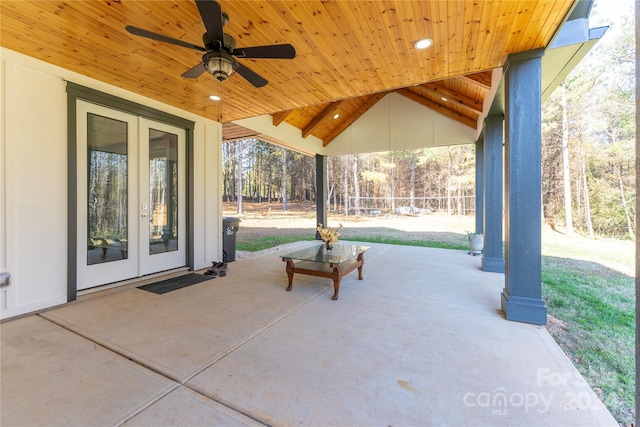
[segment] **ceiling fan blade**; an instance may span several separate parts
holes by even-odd
[[[239,74],[257,88],[263,87],[263,86],[267,85],[268,81],[247,67],[237,62],[236,72]]]
[[[223,22],[221,7],[215,0],[196,0],[196,4],[207,32],[215,40],[223,42],[224,41]]]
[[[279,45],[271,45],[251,47],[241,48],[237,48],[233,50],[233,55],[242,58],[260,58],[283,59],[292,59],[296,57],[296,52],[293,46],[289,44],[281,44]]]
[[[131,34],[171,44],[192,49],[206,52],[206,48],[186,42],[172,38],[143,29],[131,26],[126,26],[126,30]]]
[[[192,68],[180,75],[185,78],[190,78],[194,79],[197,78],[205,72],[206,70],[205,64],[201,62]]]

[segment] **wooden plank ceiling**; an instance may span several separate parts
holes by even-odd
[[[300,129],[303,135],[315,135],[327,144],[388,92],[394,91],[474,129],[491,84],[491,70],[503,66],[508,55],[547,46],[572,7],[574,0],[461,0],[457,1],[415,0],[328,1],[324,0],[268,1],[223,0],[218,3],[231,19],[223,30],[235,38],[239,47],[291,43],[298,54],[294,60],[243,59],[239,61],[267,79],[270,84],[258,90],[237,74],[221,84],[207,73],[195,80],[182,78],[180,74],[198,64],[201,55],[197,51],[134,36],[125,31],[125,26],[132,25],[198,45],[205,30],[194,1],[87,0],[50,1],[1,0],[0,5],[1,24],[0,45],[5,47],[188,111],[223,122],[271,113],[275,124],[285,122]],[[425,50],[414,49],[414,42],[424,37],[433,39],[433,46]],[[225,139],[234,139],[240,130],[224,126]],[[222,101],[211,101],[209,95],[221,95]]]

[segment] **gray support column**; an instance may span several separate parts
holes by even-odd
[[[503,291],[501,305],[507,319],[542,325],[546,324],[547,312],[541,294],[541,58],[543,50],[539,49],[509,56],[505,84],[506,118],[505,173],[505,222],[506,238],[505,287]]]
[[[505,273],[505,264],[503,256],[503,176],[503,127],[504,117],[495,115],[486,117],[484,132],[484,249],[481,267],[483,271]]]
[[[484,144],[484,135],[482,132],[476,143],[475,156],[475,228],[474,232],[483,232],[484,228],[484,193],[485,185],[484,181],[485,171]]]
[[[327,172],[327,161],[326,157],[318,154],[316,154],[316,201],[317,219],[316,224],[320,223],[327,227],[327,199],[328,195]],[[316,240],[322,240],[317,230],[315,236]]]

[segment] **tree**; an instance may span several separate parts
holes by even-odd
[[[287,203],[287,149],[283,147],[282,150],[282,168],[281,166],[282,174],[282,180],[281,185],[282,191],[282,198],[283,210],[286,211],[288,210]]]
[[[243,162],[243,157],[245,145],[245,140],[237,141],[236,149],[237,161],[237,182],[236,186],[237,196],[237,214],[243,214]]]
[[[415,210],[415,173],[417,165],[416,160],[415,150],[411,150],[409,158],[410,160],[409,166],[410,176],[409,183],[410,181],[410,208],[412,212]]]
[[[396,211],[395,199],[396,181],[395,172],[396,174],[395,151],[391,151],[388,156],[390,159],[389,163],[383,163],[380,165],[384,168],[389,170],[390,178],[390,189],[391,209],[392,213]]]
[[[348,194],[349,194],[348,190],[348,186],[349,164],[349,156],[343,156],[343,161],[344,165],[343,170],[343,187],[344,197],[343,195],[344,201],[344,211],[345,215],[348,215],[349,204],[348,200],[349,200]]]
[[[361,215],[360,204],[360,192],[359,169],[358,164],[359,156],[357,153],[352,156],[352,162],[353,166],[352,171],[353,171],[354,191],[354,205],[355,215]]]
[[[543,117],[543,201],[545,217],[554,223],[563,221],[569,234],[573,229],[586,232],[589,236],[603,235],[613,237],[633,236],[633,218],[635,214],[631,201],[635,190],[633,179],[635,171],[632,161],[635,132],[633,115],[634,109],[634,76],[633,25],[627,16],[621,24],[608,30],[604,38],[545,103]]]
[[[565,84],[563,83],[559,86],[560,96],[560,102],[562,130],[562,146],[564,197],[565,215],[566,231],[567,235],[573,235],[574,233],[573,225],[572,204],[571,179],[569,143],[569,132],[567,112],[567,97]]]

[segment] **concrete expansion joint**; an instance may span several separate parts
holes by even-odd
[[[163,398],[180,387],[181,385],[175,382],[174,382],[160,393],[157,395],[150,398],[146,401],[123,416],[121,420],[120,420],[113,425],[120,426],[132,419],[136,416],[155,404]]]
[[[225,407],[246,417],[251,419],[264,426],[271,427],[271,425],[267,423],[263,420],[252,414],[233,405],[226,401],[214,398],[207,394],[202,392],[196,387],[191,387],[185,384],[184,387],[196,393]]]
[[[129,352],[122,348],[109,342],[109,341],[94,337],[85,331],[66,322],[51,316],[47,316],[46,313],[39,313],[37,316],[69,332],[97,345],[105,350],[124,358],[178,384],[182,384],[178,378],[173,378],[159,368],[152,364],[136,358],[134,353]]]
[[[243,346],[256,337],[269,329],[282,320],[325,292],[333,286],[327,285],[323,289],[289,310],[269,323],[236,344],[230,347],[219,355],[204,364],[182,379],[179,383],[183,385],[213,365],[231,354]]]
[[[108,342],[91,336],[83,330],[51,316],[47,316],[46,312],[35,315],[46,321],[57,326],[70,333],[95,344],[104,350],[122,357],[171,381],[170,385],[160,392],[126,414],[114,425],[121,426],[155,404],[168,395],[182,386],[259,423],[268,426],[264,421],[245,411],[226,402],[215,399],[186,384],[199,374],[241,347],[249,341],[270,328],[320,295],[326,292],[331,286],[327,285],[325,288],[305,300],[237,344],[231,347],[220,356],[208,362],[190,374],[181,379],[173,378],[152,364],[146,363],[142,360],[137,359],[132,355],[120,348]]]

